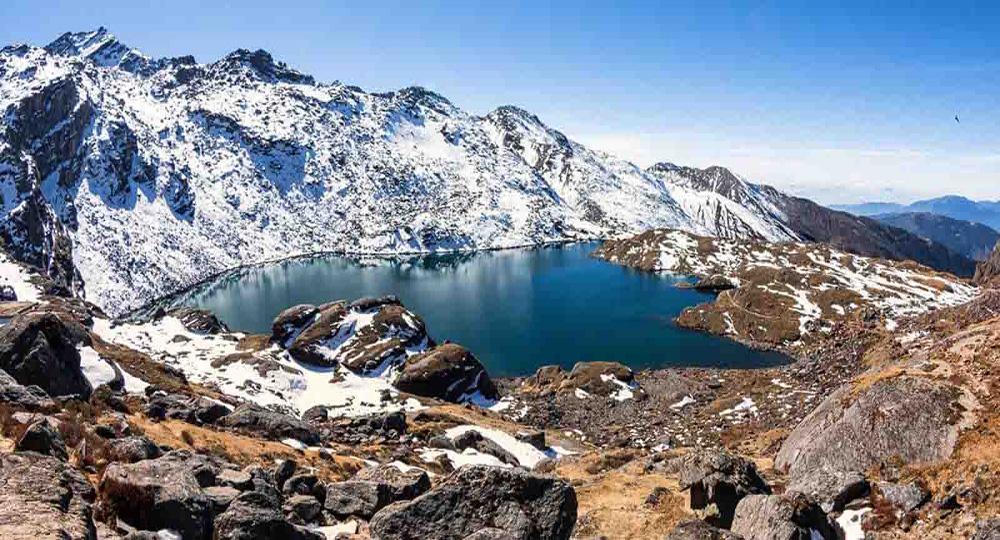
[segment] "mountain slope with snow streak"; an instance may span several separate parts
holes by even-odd
[[[672,227],[701,235],[776,241],[803,239],[787,222],[775,190],[743,182],[724,169],[641,169],[631,163],[578,144],[526,111],[508,105],[483,116],[469,114],[434,92],[416,86],[389,93],[371,93],[337,82],[324,85],[272,58],[267,52],[239,49],[215,62],[198,64],[192,56],[153,60],[101,30],[65,34],[43,49],[21,44],[0,49],[0,239],[14,258],[45,270],[55,281],[117,315],[224,270],[246,264],[315,252],[382,254],[491,249],[633,234],[652,228]]]

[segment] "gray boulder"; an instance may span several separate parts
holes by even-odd
[[[682,522],[675,527],[671,532],[666,535],[665,540],[743,540],[739,536],[727,530],[718,528],[709,524],[705,521],[696,519]]]
[[[218,514],[224,511],[237,496],[242,492],[230,486],[210,486],[203,489],[206,496],[211,500],[215,513]]]
[[[39,387],[51,396],[77,395],[85,399],[91,395],[92,387],[82,373],[78,345],[91,345],[91,339],[87,330],[79,323],[63,321],[53,313],[16,315],[10,323],[0,329],[0,368],[10,375],[18,384],[26,386],[34,385]]]
[[[16,443],[15,450],[20,451],[32,451],[57,458],[64,461],[68,459],[68,454],[66,446],[55,426],[46,418],[31,424],[22,436]]]
[[[202,491],[203,483],[211,483],[211,479],[207,478],[206,463],[187,452],[178,451],[167,454],[159,458],[142,461],[132,464],[111,463],[100,480],[100,490],[102,497],[120,519],[129,525],[142,530],[174,529],[186,539],[201,539],[210,537],[214,503]]]
[[[230,503],[226,511],[216,518],[213,540],[326,540],[324,536],[293,524],[287,520],[271,499],[256,491],[248,491],[240,495]]]
[[[428,491],[431,486],[429,475],[423,471],[415,469],[402,470],[396,466],[389,464],[385,464],[362,470],[356,474],[354,480],[369,482],[384,486],[388,494],[389,503],[394,502],[413,499]]]
[[[294,417],[249,404],[244,404],[218,421],[218,425],[233,428],[244,432],[248,432],[260,437],[273,440],[279,440],[290,438],[298,440],[308,445],[316,444],[320,442],[319,434],[312,426]]]
[[[516,538],[505,530],[494,528],[487,528],[476,532],[464,538],[463,540],[516,540]]]
[[[167,419],[174,419],[197,425],[213,424],[230,413],[231,409],[221,404],[205,398],[158,392],[150,396],[144,408],[144,412],[151,418],[160,420]]]
[[[407,358],[393,384],[401,391],[420,396],[436,398],[451,402],[458,402],[475,395],[479,395],[487,399],[495,399],[499,397],[499,393],[482,364],[466,349],[456,344],[443,344],[417,355]]]
[[[564,540],[569,538],[575,525],[577,514],[577,501],[575,491],[568,483],[550,478],[534,476],[522,471],[480,466],[466,466],[455,472],[439,485],[412,501],[396,503],[381,510],[371,519],[370,528],[373,536],[382,540],[445,540],[462,539],[489,527],[504,530],[513,538],[521,540]]]
[[[468,430],[455,437],[453,441],[454,446],[459,452],[471,448],[485,454],[491,455],[497,458],[503,463],[518,466],[521,464],[516,456],[508,451],[503,447],[492,440],[483,436],[478,430]]]
[[[35,540],[48,539],[71,540],[97,540],[97,535],[92,517],[92,504],[95,499],[94,489],[83,475],[59,459],[30,452],[0,455],[0,538],[7,540]]]
[[[961,390],[947,382],[911,376],[899,376],[876,381],[865,388],[855,391],[848,384],[837,390],[799,424],[782,445],[775,462],[776,469],[786,469],[794,483],[820,469],[848,472],[863,472],[898,456],[907,464],[919,464],[945,459],[952,454],[963,421],[967,416],[966,407],[959,403]]]
[[[320,498],[325,497],[325,488],[316,475],[312,474],[297,474],[288,479],[283,485],[282,490],[283,497],[288,498],[295,495],[311,495]]]
[[[690,490],[690,508],[706,521],[715,526],[727,529],[732,525],[738,503],[745,497],[755,494],[770,494],[771,490],[751,461],[725,452],[697,452],[678,458],[674,464],[677,469],[681,490]]]
[[[737,508],[731,531],[747,540],[840,540],[842,532],[837,524],[830,520],[818,505],[803,494],[789,494],[787,495],[751,495],[741,500]]]
[[[240,491],[252,490],[254,486],[252,473],[242,470],[237,470],[227,469],[220,472],[217,476],[216,481],[217,485],[232,487]]]
[[[323,508],[322,504],[314,497],[310,495],[294,495],[286,500],[282,509],[285,515],[292,521],[298,523],[310,523],[318,517]]]
[[[338,519],[342,520],[354,517],[368,520],[388,504],[388,496],[387,489],[375,483],[360,481],[346,481],[327,484],[324,507],[327,512]]]
[[[802,493],[809,496],[820,504],[825,512],[840,512],[851,501],[867,496],[870,491],[870,483],[864,475],[858,472],[844,472],[836,471],[825,468],[819,468],[807,475],[803,475],[788,486],[786,491]]]

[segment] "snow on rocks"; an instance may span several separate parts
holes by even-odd
[[[677,320],[681,326],[704,330],[746,341],[782,345],[800,344],[831,332],[834,324],[848,319],[865,310],[871,310],[885,317],[884,327],[891,332],[898,327],[897,318],[921,314],[935,309],[962,304],[974,298],[978,289],[953,276],[908,262],[899,262],[852,255],[826,245],[794,242],[775,243],[702,237],[678,230],[654,230],[631,238],[608,241],[595,253],[600,258],[650,271],[701,276],[721,276],[739,285],[737,289],[721,291],[714,303],[685,309]]]

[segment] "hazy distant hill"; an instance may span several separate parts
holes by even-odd
[[[831,205],[832,208],[861,216],[879,216],[887,214],[914,213],[928,213],[940,215],[958,220],[971,221],[985,225],[1000,231],[1000,201],[974,201],[961,196],[950,195],[933,199],[920,201],[907,205],[879,202],[850,205]]]
[[[976,260],[985,260],[1000,239],[1000,234],[994,229],[980,223],[953,219],[946,216],[926,212],[918,213],[909,213],[889,214],[874,216],[879,221],[892,226],[904,229],[912,233],[945,245],[951,250]]]

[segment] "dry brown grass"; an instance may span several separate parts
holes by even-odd
[[[166,445],[177,449],[189,447],[199,453],[214,455],[240,466],[255,464],[270,466],[277,459],[295,459],[302,466],[315,468],[318,476],[328,481],[338,481],[347,479],[364,467],[364,463],[358,458],[340,455],[324,455],[314,450],[299,451],[280,443],[252,438],[224,431],[217,431],[208,427],[191,425],[181,421],[171,420],[152,422],[138,415],[128,417],[132,424],[144,430],[147,437],[158,445]]]

